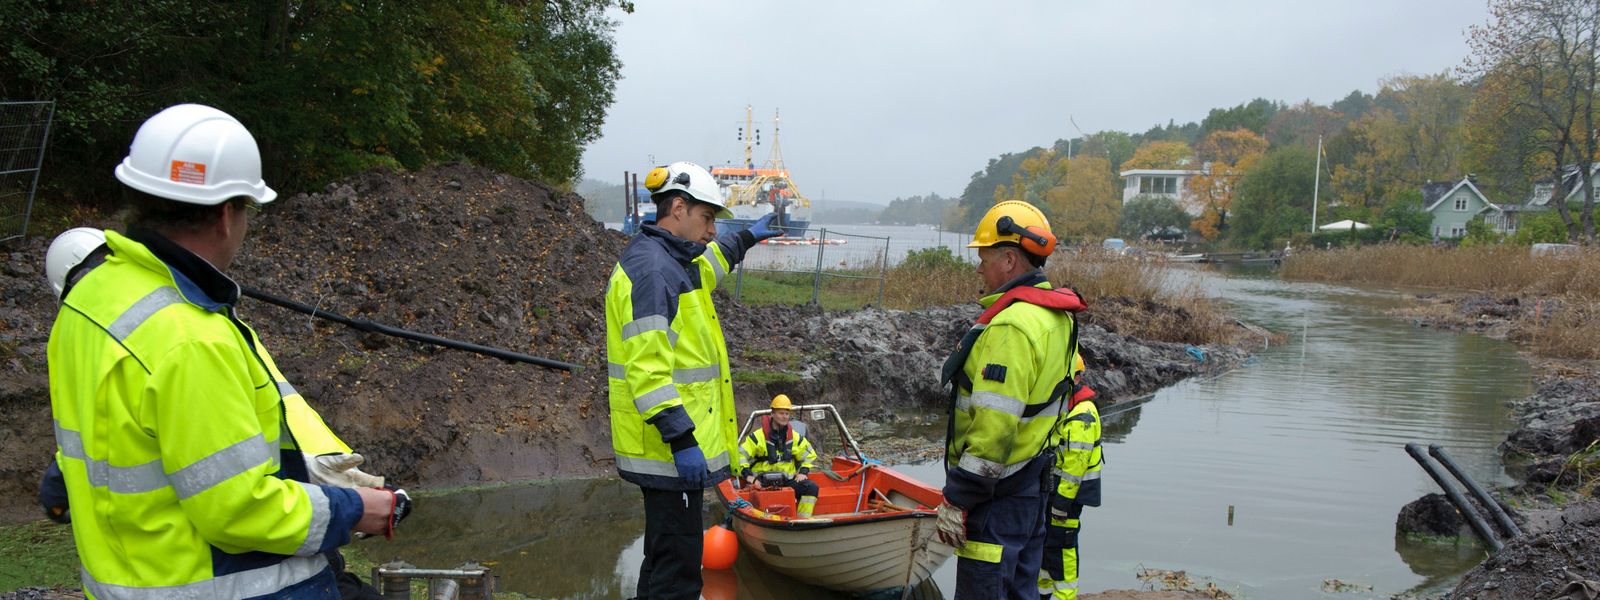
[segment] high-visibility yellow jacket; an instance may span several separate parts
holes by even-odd
[[[1057,429],[1058,451],[1053,470],[1060,480],[1055,491],[1058,499],[1071,502],[1052,501],[1053,518],[1067,519],[1067,506],[1073,503],[1085,506],[1101,506],[1101,474],[1103,463],[1101,440],[1102,429],[1096,404],[1091,400],[1077,402]]]
[[[725,233],[709,245],[681,239],[652,224],[646,224],[623,252],[609,280],[605,301],[610,416],[613,446],[620,475],[626,481],[651,489],[682,490],[694,488],[678,476],[672,452],[698,445],[704,455],[713,485],[737,470],[738,427],[725,341],[710,293],[756,242],[748,231]]]
[[[1076,354],[1073,317],[1067,311],[1019,301],[1009,304],[970,331],[962,347],[945,365],[954,382],[954,402],[948,435],[945,496],[952,504],[969,509],[1000,495],[1007,495],[1019,485],[1037,485],[1050,464],[1048,451],[1051,435],[1058,420],[1064,416],[1067,399],[1063,385],[1072,356]],[[1035,271],[1017,278],[979,301],[987,309],[1013,287],[1031,286],[1046,290],[1053,289],[1041,273]]]
[[[127,237],[108,231],[109,258],[79,281],[64,300],[49,341],[50,384],[60,467],[66,480],[85,591],[95,598],[239,598],[270,594],[338,598],[324,553],[346,543],[363,509],[354,490],[307,484],[301,452],[288,429],[288,404],[298,404],[296,419],[306,422],[316,414],[300,400],[286,404],[285,395],[296,396],[253,331],[233,315],[239,287],[199,257],[154,233],[136,232]],[[318,447],[344,447],[330,432]]]
[[[784,427],[783,441],[769,440],[771,430],[765,421],[762,426],[751,432],[740,445],[741,458],[745,464],[749,465],[745,472],[754,474],[780,472],[792,476],[798,473],[807,473],[814,468],[817,455],[812,445],[795,427]]]

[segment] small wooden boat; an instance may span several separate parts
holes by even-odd
[[[827,472],[813,471],[809,477],[820,489],[812,518],[797,518],[795,511],[796,497],[790,488],[757,490],[752,487],[736,488],[733,480],[723,481],[716,490],[731,511],[735,533],[746,551],[776,571],[811,584],[839,591],[862,592],[905,587],[909,590],[928,578],[953,553],[953,548],[937,540],[936,508],[942,501],[942,491],[865,458],[832,404],[797,406],[791,425],[807,436],[804,417],[836,427],[842,448],[850,454],[833,457]],[[740,433],[743,440],[758,418],[771,410],[753,412]]]

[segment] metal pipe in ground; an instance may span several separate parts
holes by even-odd
[[[1443,490],[1450,501],[1467,521],[1477,535],[1490,547],[1492,552],[1499,552],[1503,546],[1485,520],[1430,459],[1418,443],[1406,443],[1406,450],[1423,469]]]
[[[1508,539],[1520,536],[1521,532],[1517,525],[1494,499],[1464,471],[1458,467],[1442,446],[1438,444],[1429,444],[1429,454],[1446,468],[1451,474],[1465,486],[1482,505],[1486,507]]]

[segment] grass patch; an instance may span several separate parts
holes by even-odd
[[[77,588],[81,586],[79,575],[79,560],[75,550],[71,527],[41,520],[28,523],[0,526],[0,590],[8,591],[26,587]]]
[[[797,369],[805,362],[807,357],[805,353],[793,351],[767,350],[754,349],[743,352],[743,358],[767,364],[781,365],[791,370]]]
[[[770,384],[778,383],[789,384],[801,382],[800,376],[789,372],[754,369],[741,369],[733,373],[733,380],[737,383]]]

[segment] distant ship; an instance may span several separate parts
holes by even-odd
[[[718,219],[718,229],[727,228],[736,231],[749,228],[755,221],[770,213],[778,213],[772,225],[783,228],[786,237],[803,237],[811,222],[811,203],[800,191],[791,179],[783,160],[779,138],[779,115],[775,112],[771,155],[761,168],[756,168],[752,159],[752,148],[759,138],[752,128],[752,108],[747,106],[745,125],[739,132],[744,148],[742,165],[712,167],[711,173],[728,199],[732,219]]]

